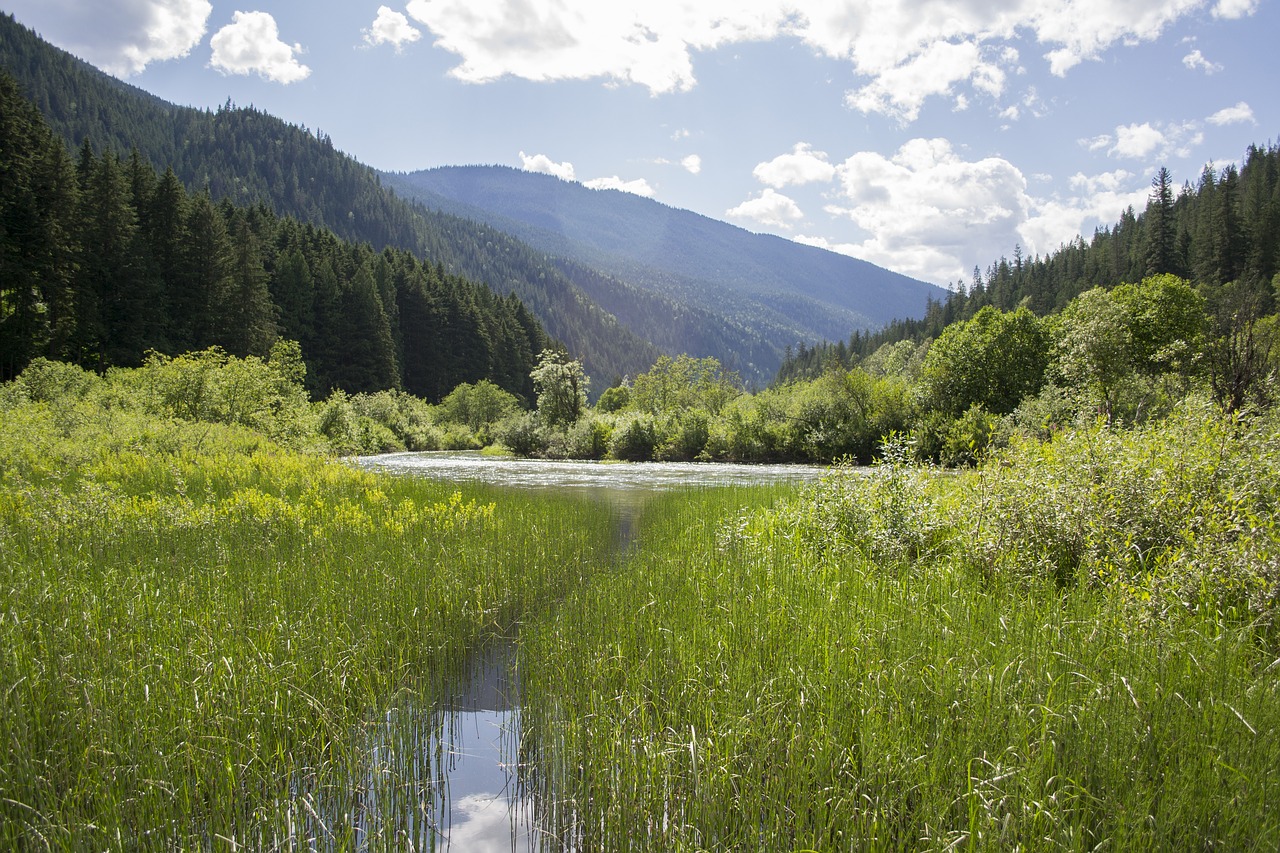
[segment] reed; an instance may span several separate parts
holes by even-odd
[[[243,429],[160,421],[123,412],[24,405],[0,414],[0,847],[10,849],[400,848],[425,838],[438,757],[421,748],[442,718],[432,710],[478,647],[511,634],[526,612],[547,607],[612,547],[609,514],[586,503],[374,476],[333,461],[290,453]],[[402,732],[386,737],[386,715],[398,708],[408,722]]]
[[[1252,620],[1202,607],[1168,609],[1154,619],[1148,602],[1126,590],[1085,583],[1063,587],[1053,575],[992,574],[971,557],[957,504],[992,486],[976,478],[926,476],[913,481],[915,518],[898,500],[903,483],[835,482],[769,510],[770,497],[722,491],[674,496],[649,510],[640,548],[619,569],[602,575],[523,631],[526,746],[551,834],[572,849],[1072,849],[1270,848],[1280,844],[1280,822],[1271,804],[1280,800],[1280,677],[1276,647]],[[849,515],[860,527],[815,537],[813,517],[854,496],[895,516]],[[886,548],[888,531],[912,547]]]

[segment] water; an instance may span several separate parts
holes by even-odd
[[[783,482],[806,482],[818,480],[827,469],[810,465],[755,465],[720,463],[635,463],[537,460],[486,456],[477,451],[458,452],[399,453],[357,458],[356,463],[362,467],[399,474],[423,476],[452,481],[475,481],[498,485],[537,489],[620,492],[631,491],[649,492],[698,486],[755,485]]]
[[[539,850],[532,804],[521,793],[517,778],[520,730],[519,687],[511,646],[488,649],[473,660],[470,673],[455,696],[446,697],[432,718],[428,737],[405,740],[406,722],[415,719],[419,709],[405,708],[388,711],[385,729],[375,737],[389,746],[394,740],[411,751],[415,741],[438,756],[429,802],[423,803],[433,842],[441,849],[483,853],[522,853]],[[532,460],[486,456],[476,452],[396,453],[355,459],[356,464],[366,469],[459,482],[465,481],[520,488],[570,491],[608,502],[617,510],[619,530],[618,548],[626,547],[645,502],[656,492],[692,487],[817,481],[827,470],[816,466],[677,463],[612,463]]]

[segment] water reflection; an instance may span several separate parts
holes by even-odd
[[[520,736],[517,673],[510,644],[484,649],[471,659],[467,675],[458,682],[457,692],[426,704],[420,696],[408,694],[385,711],[367,730],[369,775],[357,811],[355,848],[364,850],[389,849],[455,850],[482,853],[519,853],[536,850],[532,802],[521,794],[517,765]]]
[[[518,703],[518,673],[510,645],[488,649],[474,661],[472,675],[462,692],[447,702],[453,718],[444,745],[446,784],[440,789],[444,800],[438,803],[438,814],[449,816],[440,829],[450,848],[462,851],[519,853],[536,849],[533,843],[533,811],[531,802],[520,794],[517,776],[520,724]]]
[[[409,705],[387,711],[385,726],[374,732],[374,768],[385,762],[413,778],[413,765],[432,759],[432,784],[417,786],[422,823],[409,833],[399,830],[393,837],[416,839],[408,846],[483,853],[519,853],[544,849],[538,844],[532,802],[521,794],[517,764],[520,742],[519,684],[512,645],[487,649],[472,661],[469,676],[461,681],[459,690],[427,712]],[[487,456],[477,452],[431,452],[380,455],[353,460],[359,467],[410,476],[577,493],[609,504],[616,518],[618,553],[629,546],[644,506],[656,492],[692,487],[813,482],[827,472],[818,466],[675,463],[612,463],[535,460]]]

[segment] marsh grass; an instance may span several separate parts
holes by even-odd
[[[889,454],[873,473],[844,471],[814,489],[708,489],[655,496],[635,512],[549,495],[378,477],[314,456],[296,455],[243,428],[147,416],[108,390],[98,397],[0,398],[0,847],[18,849],[405,849],[436,844],[448,720],[440,700],[458,688],[479,650],[515,638],[523,693],[520,785],[536,803],[547,847],[577,850],[1276,849],[1280,841],[1280,655],[1276,635],[1280,434],[1270,417],[1224,419],[1188,403],[1165,423],[1123,433],[1104,426],[1060,435],[1052,444],[1015,446],[970,474],[942,477]]]
[[[552,835],[574,849],[766,850],[927,849],[1269,849],[1280,845],[1280,665],[1275,645],[1250,615],[1211,606],[1153,607],[1131,584],[1064,583],[1053,572],[991,571],[975,548],[968,505],[996,487],[975,477],[925,477],[890,471],[852,481],[843,478],[789,500],[719,491],[672,497],[649,509],[639,548],[619,570],[602,575],[525,631],[525,741]],[[844,499],[884,508],[879,515],[848,507],[843,521],[828,519]],[[918,493],[904,506],[904,482]]]
[[[608,515],[584,502],[503,494],[376,476],[318,457],[294,454],[240,428],[153,419],[122,409],[23,403],[0,416],[0,847],[23,849],[249,848],[398,849],[423,838],[425,788],[437,783],[438,756],[420,748],[435,722],[421,719],[464,673],[468,657],[487,642],[510,635],[525,612],[546,606],[592,567],[612,541]],[[403,734],[380,743],[370,734],[392,707],[422,709]]]

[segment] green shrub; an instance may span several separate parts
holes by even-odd
[[[710,437],[710,419],[706,413],[698,410],[687,410],[671,418],[667,423],[655,452],[656,458],[666,461],[690,461],[704,456],[704,452]]]
[[[518,456],[529,457],[542,456],[548,444],[544,429],[538,416],[531,412],[525,412],[509,418],[497,425],[494,430],[497,440],[512,453]]]
[[[614,428],[609,445],[609,452],[613,458],[626,461],[649,461],[653,459],[658,442],[657,428],[652,416],[636,414],[622,420]]]
[[[1017,439],[983,466],[964,505],[973,538],[967,550],[984,571],[1026,577],[1052,577],[1061,585],[1082,584],[1115,589],[1162,608],[1175,604],[1248,613],[1267,621],[1273,618],[1280,581],[1280,437],[1275,414],[1251,419],[1225,415],[1205,400],[1193,398],[1183,402],[1165,421],[1126,430],[1100,422],[1091,427],[1067,430],[1048,443]]]
[[[612,422],[592,415],[588,415],[580,419],[565,433],[564,448],[567,458],[596,460],[603,459],[608,452],[613,431]]]

